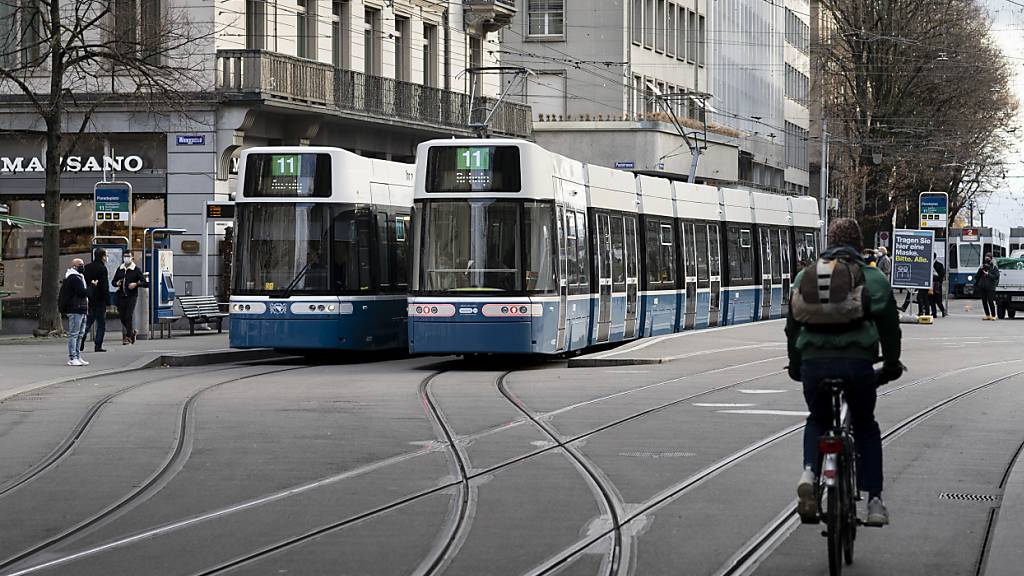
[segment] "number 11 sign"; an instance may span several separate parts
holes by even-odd
[[[489,170],[490,154],[490,149],[485,147],[473,147],[471,148],[458,148],[457,153],[457,170]]]

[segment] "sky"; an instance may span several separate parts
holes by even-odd
[[[993,194],[979,202],[985,209],[985,225],[998,228],[1008,233],[1010,226],[1024,226],[1024,0],[981,0],[988,10],[993,22],[990,34],[1003,51],[1015,73],[1013,89],[1021,105],[1017,115],[1017,136],[1005,158],[1006,179],[1001,180]],[[980,216],[976,213],[975,225],[980,224]]]

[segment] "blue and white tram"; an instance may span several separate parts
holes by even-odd
[[[438,140],[419,147],[415,201],[413,269],[409,302],[409,346],[412,353],[489,353],[564,354],[597,345],[698,328],[778,318],[787,312],[788,289],[797,259],[810,263],[817,257],[819,225],[815,200],[687,184],[584,164],[553,154],[530,142],[511,140]]]
[[[981,265],[985,254],[991,253],[996,257],[1006,256],[1007,252],[1007,238],[1005,233],[997,229],[986,227],[965,227],[949,229],[949,257],[947,272],[950,296],[959,297],[973,296],[974,292],[974,276]]]
[[[1014,254],[1019,254],[1016,257],[1021,257],[1019,256],[1024,249],[1024,227],[1011,227],[1009,234],[1009,241],[1008,256],[1015,258]]]
[[[406,347],[407,239],[410,227],[414,166],[362,157],[342,149],[323,147],[263,147],[242,151],[236,207],[236,239],[230,307],[230,346],[237,348],[266,347],[298,351],[347,350],[374,350]]]

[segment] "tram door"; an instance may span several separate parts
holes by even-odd
[[[721,265],[720,242],[720,233],[718,224],[708,224],[708,230],[709,244],[710,284],[711,288],[710,305],[709,326],[718,326],[720,322],[721,296]]]
[[[682,232],[681,236],[683,243],[684,266],[685,274],[685,304],[683,322],[683,328],[687,330],[694,328],[697,302],[697,273],[695,236],[693,223],[683,222],[679,225]]]
[[[772,297],[771,254],[771,248],[769,235],[770,231],[766,228],[759,226],[760,256],[762,288],[762,293],[760,319],[765,320],[770,318]]]
[[[781,229],[776,231],[779,242],[779,254],[782,291],[781,310],[781,316],[786,317],[788,313],[790,294],[790,289],[792,269],[789,239],[789,231],[786,229]]]
[[[638,260],[639,250],[636,226],[636,216],[626,216],[624,220],[625,224],[625,247],[626,279],[626,309],[624,329],[624,338],[628,339],[637,337],[639,295],[638,284]]]
[[[560,351],[566,349],[567,291],[568,293],[567,242],[565,211],[565,207],[560,204],[557,208],[557,228],[559,267],[559,311],[556,350]]]
[[[611,269],[612,251],[611,232],[608,214],[597,214],[595,232],[596,238],[595,247],[597,251],[596,258],[598,265],[599,292],[597,322],[597,342],[606,342],[609,338],[611,307],[612,303],[612,273]]]

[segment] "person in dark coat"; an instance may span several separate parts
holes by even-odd
[[[999,271],[994,262],[991,253],[987,253],[984,258],[984,262],[977,272],[975,278],[975,284],[976,292],[981,298],[984,308],[985,315],[982,320],[996,320],[997,311],[994,301],[995,291],[999,281]]]
[[[947,317],[947,312],[944,305],[943,290],[943,285],[946,274],[945,266],[939,261],[936,254],[933,265],[932,286],[932,290],[930,294],[930,303],[931,315],[938,318],[938,312],[941,311],[943,317]]]
[[[68,320],[68,366],[85,366],[90,364],[81,358],[79,342],[84,334],[86,317],[88,310],[88,288],[82,272],[84,268],[84,261],[76,257],[71,263],[71,267],[66,272],[64,280],[58,295],[58,305],[60,312],[67,314]]]
[[[125,253],[124,262],[118,269],[113,280],[113,284],[117,289],[117,307],[122,326],[122,345],[135,344],[137,332],[134,328],[134,313],[138,296],[138,287],[148,287],[148,283],[143,274],[134,263],[130,253]]]
[[[107,258],[106,251],[102,248],[97,248],[94,253],[93,261],[84,268],[84,276],[88,285],[89,295],[89,307],[85,330],[86,336],[94,324],[96,328],[94,339],[94,352],[105,352],[103,344],[106,327],[106,309],[109,298],[109,278],[105,262]],[[85,336],[80,343],[80,348],[84,348]]]

